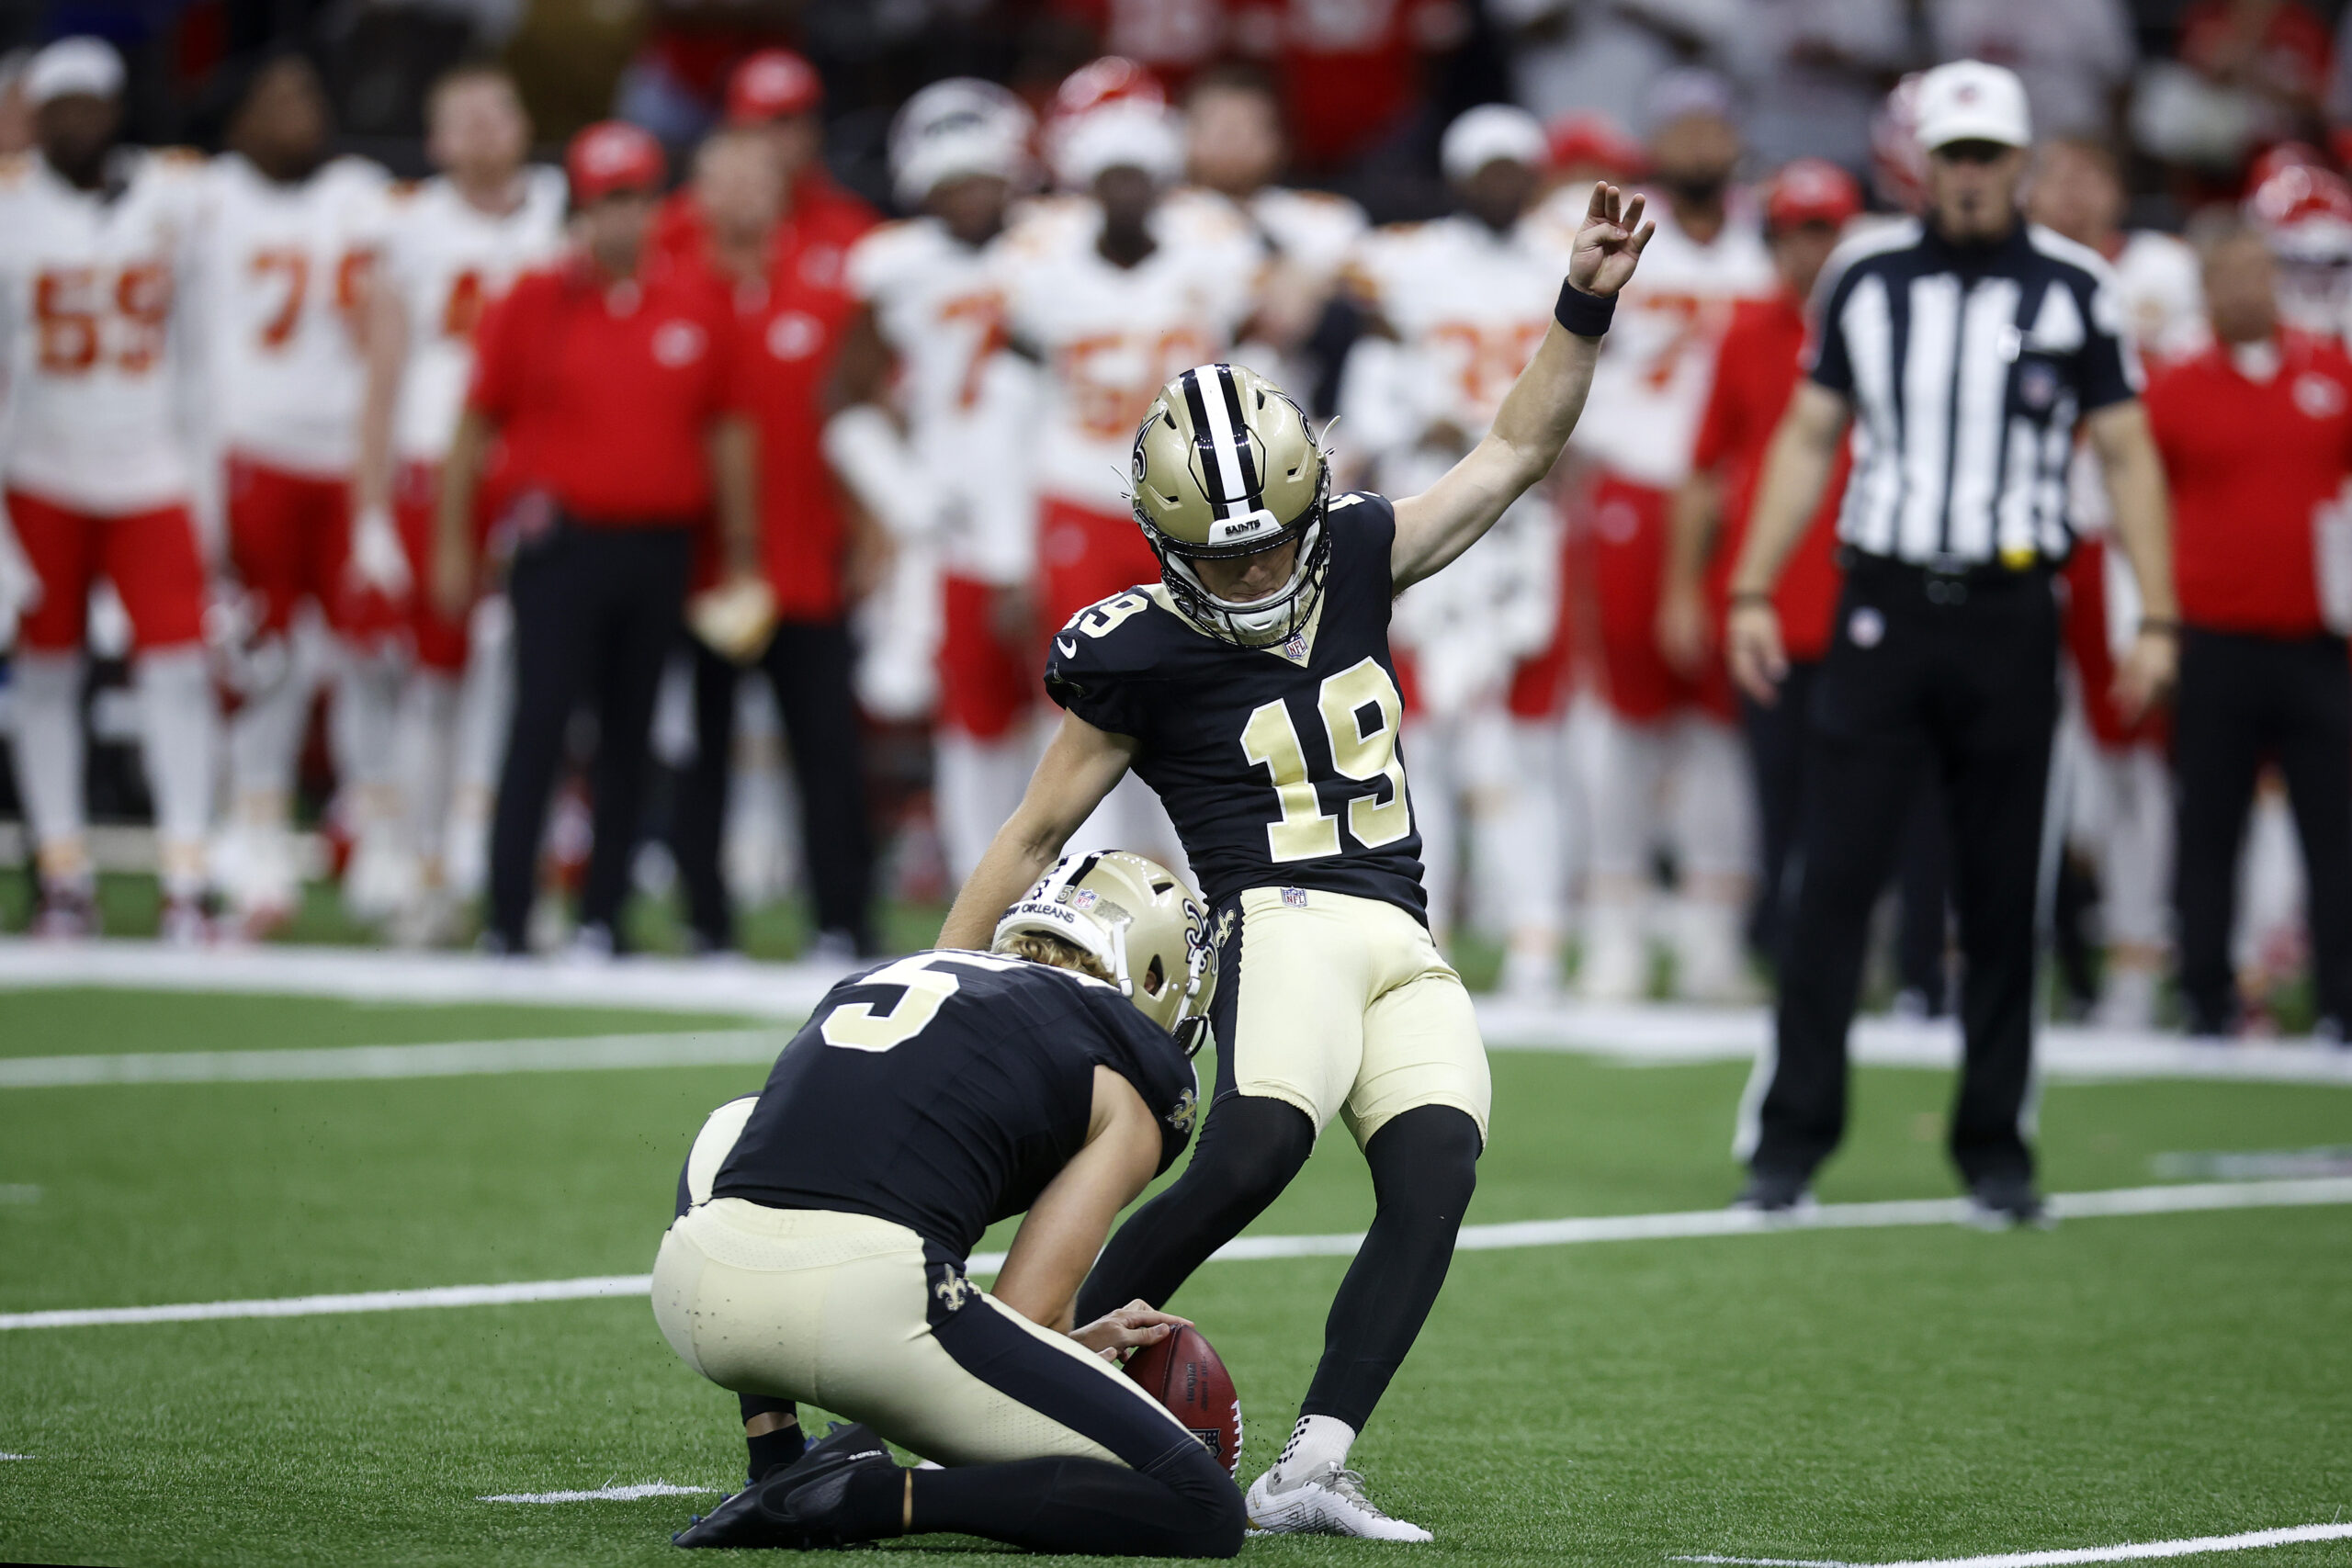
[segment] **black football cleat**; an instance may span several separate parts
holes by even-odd
[[[1817,1207],[1806,1178],[1797,1174],[1753,1169],[1742,1190],[1731,1205],[1732,1210],[1783,1218],[1795,1218]]]
[[[1972,1189],[1966,1223],[1982,1229],[1996,1231],[2018,1228],[2052,1229],[2056,1222],[2030,1179],[2018,1176],[1991,1176],[1979,1180]]]
[[[771,1472],[763,1480],[726,1499],[707,1516],[694,1516],[687,1529],[673,1535],[673,1544],[684,1548],[805,1548],[817,1543],[778,1506],[793,1491],[848,1470],[878,1462],[894,1464],[884,1443],[864,1424],[835,1424],[826,1438],[808,1447],[797,1460]]]
[[[877,1445],[874,1450],[851,1455],[823,1473],[812,1476],[781,1475],[763,1488],[763,1508],[793,1534],[803,1550],[848,1546],[877,1538],[874,1534],[857,1529],[849,1517],[848,1493],[862,1472],[883,1468],[903,1474],[887,1451]]]

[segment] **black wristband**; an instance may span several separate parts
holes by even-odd
[[[1609,329],[1616,302],[1615,296],[1599,297],[1582,291],[1565,279],[1555,310],[1555,318],[1564,329],[1575,335],[1595,338],[1604,335]]]
[[[1747,590],[1733,592],[1726,596],[1728,604],[1734,606],[1753,604],[1769,605],[1774,604],[1774,594],[1768,591]]]
[[[2137,632],[2143,635],[2150,633],[2177,637],[2182,629],[2177,619],[2143,616],[2138,624]]]

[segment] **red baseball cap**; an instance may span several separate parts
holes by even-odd
[[[797,52],[778,47],[757,51],[741,62],[729,77],[727,92],[726,118],[730,126],[748,126],[813,110],[822,103],[822,81],[808,62]]]
[[[1590,165],[1615,178],[1638,178],[1648,172],[1647,151],[1611,116],[1600,111],[1568,111],[1553,118],[1545,127],[1549,163],[1555,171]]]
[[[605,120],[585,127],[571,139],[566,152],[566,169],[574,203],[586,205],[620,191],[659,192],[666,177],[666,161],[659,142],[645,130],[624,120]]]
[[[1846,170],[1821,158],[1799,158],[1783,166],[1770,182],[1765,201],[1768,224],[1775,229],[1810,222],[1841,225],[1860,213],[1862,205],[1860,186]]]

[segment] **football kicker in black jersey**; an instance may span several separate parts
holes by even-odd
[[[1159,586],[1140,586],[1082,611],[1054,638],[1044,678],[1052,700],[1091,725],[1142,742],[1132,769],[1156,792],[1170,817],[1210,906],[1251,887],[1287,885],[1395,903],[1426,921],[1419,835],[1412,814],[1398,738],[1403,705],[1388,646],[1395,510],[1385,497],[1358,491],[1333,499],[1326,514],[1333,540],[1324,595],[1306,628],[1280,646],[1246,649],[1209,635],[1183,617]]]

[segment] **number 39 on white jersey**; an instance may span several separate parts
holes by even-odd
[[[112,195],[78,191],[35,154],[0,164],[0,369],[7,397],[0,481],[74,510],[117,516],[168,505],[187,496],[189,389],[182,383],[177,298],[203,197],[203,162],[189,153],[124,153]]]

